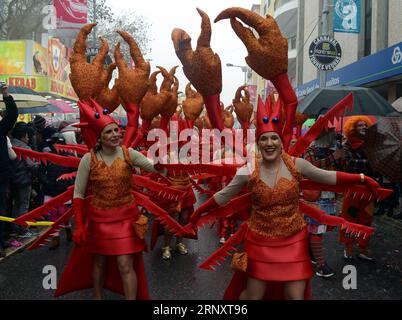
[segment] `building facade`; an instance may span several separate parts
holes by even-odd
[[[328,0],[329,9],[328,24],[329,34],[338,41],[342,49],[342,57],[341,61],[334,71],[327,74],[327,86],[346,85],[372,87],[391,103],[402,95],[402,1],[398,0]],[[319,86],[319,72],[309,59],[309,47],[313,40],[322,34],[322,24],[323,0],[261,0],[260,15],[270,14],[275,18],[284,36],[288,39],[289,47],[288,55],[289,59],[288,74],[292,84],[296,90],[297,95],[301,98]],[[357,30],[351,31],[347,30],[337,31],[336,18],[344,13],[347,17],[347,8],[352,8],[350,13],[355,14],[354,26]],[[272,89],[269,84],[258,78],[256,82],[258,93],[264,98]],[[346,18],[346,24],[351,22]]]

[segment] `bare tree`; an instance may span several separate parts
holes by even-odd
[[[149,43],[150,39],[148,33],[151,25],[146,20],[143,16],[136,15],[132,12],[128,12],[123,14],[114,16],[114,21],[107,24],[100,24],[98,30],[99,35],[103,36],[109,43],[111,47],[111,50],[114,50],[114,46],[117,42],[121,42],[122,46],[121,47],[123,53],[128,62],[129,58],[130,60],[129,48],[123,40],[115,30],[123,30],[129,32],[133,36],[140,48],[144,56],[145,55],[150,52]]]
[[[42,21],[46,14],[42,12],[43,7],[52,3],[52,0],[0,0],[0,40],[31,39],[32,39],[32,33],[39,34],[45,32],[42,25]]]
[[[111,50],[113,50],[114,44],[120,41],[123,45],[122,50],[126,58],[129,59],[129,50],[122,39],[115,31],[118,30],[125,30],[134,36],[144,55],[150,51],[148,46],[149,42],[149,37],[148,32],[150,25],[143,17],[130,12],[122,14],[117,14],[106,4],[106,0],[88,0],[88,22],[93,22],[95,17],[98,23],[97,30],[97,35],[102,35],[108,40],[111,46]],[[32,33],[38,34],[48,32],[43,29],[42,22],[47,13],[42,13],[42,10],[46,5],[53,4],[53,0],[0,0],[0,40],[32,39]],[[91,36],[88,41],[91,41]]]
[[[88,12],[88,22],[92,23],[96,20],[98,23],[102,24],[107,23],[111,23],[115,20],[114,15],[111,8],[106,4],[106,0],[87,0]]]

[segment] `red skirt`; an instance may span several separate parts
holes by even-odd
[[[247,233],[245,244],[245,250],[247,253],[248,260],[247,275],[253,278],[270,281],[294,281],[312,278],[313,274],[308,247],[308,232],[306,228],[300,232],[290,237],[277,239],[272,239],[261,236],[255,233],[249,229]]]
[[[75,291],[93,287],[93,274],[94,254],[107,255],[104,287],[112,291],[120,294],[124,294],[123,286],[119,270],[117,264],[116,256],[120,255],[133,254],[133,267],[136,273],[138,281],[137,290],[137,300],[145,300],[149,299],[146,276],[143,262],[142,251],[146,248],[145,241],[139,238],[135,232],[134,224],[138,219],[140,215],[139,211],[135,203],[129,207],[115,208],[106,210],[90,207],[87,217],[84,233],[84,242],[79,246],[75,246],[70,256],[62,274],[55,296],[56,297]]]
[[[131,207],[115,208],[105,210],[93,207],[90,208],[91,211],[87,214],[87,221],[84,232],[84,236],[83,249],[89,253],[104,255],[122,255],[140,252],[146,249],[145,241],[139,238],[135,232],[134,224],[141,215],[135,203]]]
[[[284,283],[294,281],[306,280],[305,299],[310,299],[310,280],[313,276],[313,272],[308,247],[308,232],[305,227],[302,231],[290,237],[277,239],[272,239],[258,235],[249,229],[246,236],[245,243],[245,248],[248,260],[246,272],[236,271],[224,295],[224,300],[236,300],[247,287],[247,280],[249,277],[267,281],[268,285],[264,299],[282,300],[285,299],[284,290]]]

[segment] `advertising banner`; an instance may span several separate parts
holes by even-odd
[[[4,82],[11,86],[25,87],[33,90],[37,92],[47,92],[48,90],[48,78],[45,76],[39,76],[17,75],[1,75],[0,73],[0,82]]]
[[[59,39],[53,38],[48,41],[48,55],[49,59],[48,64],[49,86],[49,92],[62,96],[73,99],[78,99],[71,85],[70,81],[69,76],[71,72],[70,68],[68,52],[67,48],[61,43]]]
[[[25,41],[0,41],[0,74],[10,74],[21,75],[25,74],[25,61],[26,45]]]
[[[39,44],[35,42],[34,41],[33,48],[32,58],[33,60],[33,69],[32,74],[35,75],[47,75],[48,70],[47,61],[47,50]]]
[[[333,4],[334,12],[333,16],[334,18],[333,24],[334,26],[334,32],[353,33],[360,33],[361,15],[361,0],[334,0]]]
[[[55,9],[56,15],[56,29],[51,32],[52,36],[57,36],[63,38],[75,38],[76,35],[81,27],[87,23],[87,0],[54,0],[53,5]]]

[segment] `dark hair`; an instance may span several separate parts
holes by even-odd
[[[11,135],[14,138],[20,140],[27,135],[28,135],[29,129],[25,122],[18,122],[12,130]]]
[[[33,121],[33,126],[36,131],[41,132],[45,129],[46,123],[46,119],[39,115],[36,115]]]

